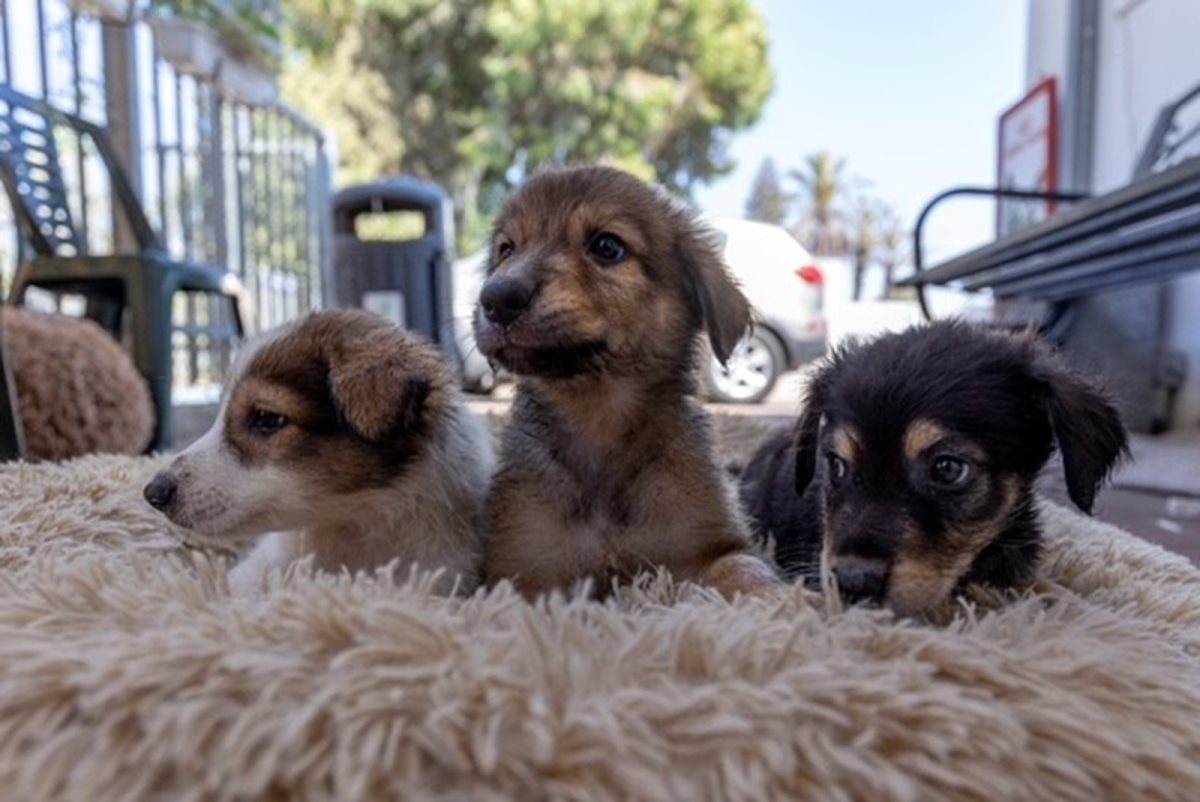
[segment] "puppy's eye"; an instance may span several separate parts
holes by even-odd
[[[840,484],[848,472],[848,465],[842,458],[832,453],[826,455],[829,479],[835,484]]]
[[[963,459],[948,455],[942,455],[935,458],[930,467],[930,479],[936,484],[947,487],[960,487],[966,483],[971,475],[970,465]]]
[[[512,242],[506,240],[502,240],[496,244],[496,257],[495,261],[498,263],[503,261],[511,255],[515,248]]]
[[[625,243],[617,236],[608,232],[601,232],[592,238],[587,247],[588,253],[599,263],[603,265],[614,265],[624,260],[627,255],[627,249]]]
[[[287,425],[289,421],[285,416],[265,409],[257,408],[252,410],[247,420],[247,426],[252,432],[264,436],[269,436],[276,433]]]

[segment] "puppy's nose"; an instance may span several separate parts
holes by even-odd
[[[170,505],[175,498],[177,491],[176,479],[166,472],[159,472],[145,487],[143,493],[145,500],[152,506],[159,510],[163,510]]]
[[[850,563],[833,567],[833,572],[841,598],[848,604],[863,602],[877,604],[882,601],[886,580],[886,574],[882,566],[859,563]]]
[[[518,319],[529,307],[533,295],[532,288],[520,280],[504,277],[495,277],[485,282],[480,294],[480,303],[484,313],[488,320],[499,325],[506,326]]]

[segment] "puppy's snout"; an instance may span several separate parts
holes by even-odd
[[[161,511],[167,508],[176,498],[178,487],[176,479],[170,474],[166,472],[159,472],[145,487],[143,493],[145,500],[152,506]]]
[[[886,584],[887,575],[884,565],[873,562],[854,561],[835,565],[832,569],[840,597],[848,604],[854,604],[862,602],[877,604],[882,601]]]
[[[506,277],[493,277],[484,284],[480,296],[480,304],[487,319],[493,323],[504,326],[514,323],[529,307],[533,297],[533,289],[529,284],[518,279]]]

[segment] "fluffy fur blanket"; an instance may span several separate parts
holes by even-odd
[[[531,607],[503,588],[460,601],[433,597],[420,577],[407,584],[292,573],[255,602],[230,599],[222,555],[181,545],[138,496],[155,462],[127,457],[95,457],[62,464],[0,468],[0,797],[16,800],[392,799],[706,799],[1187,799],[1200,790],[1200,573],[1189,562],[1107,526],[1047,504],[1049,589],[1040,596],[962,607],[948,625],[917,624],[862,610],[831,612],[801,590],[730,603],[655,576],[604,604],[561,598]],[[741,429],[728,439],[731,454],[750,445],[755,433]]]
[[[0,324],[11,369],[26,441],[26,453],[30,459],[58,460],[96,452],[141,454],[153,436],[155,412],[148,387],[123,347],[93,321],[56,315],[36,314],[12,306],[0,310]]]

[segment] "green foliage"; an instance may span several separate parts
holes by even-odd
[[[757,173],[745,209],[745,218],[756,220],[781,226],[785,225],[793,198],[784,190],[773,160],[769,158],[763,160]]]
[[[470,246],[486,228],[486,219],[506,190],[528,170],[546,163],[602,160],[660,181],[682,194],[733,169],[727,146],[735,132],[755,123],[772,88],[763,17],[749,0],[293,0],[284,6],[292,39],[307,52],[286,67],[284,88],[291,101],[337,134],[342,180],[351,182],[404,172],[448,186],[458,208],[460,237]]]

